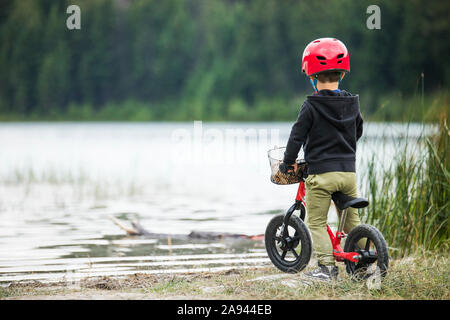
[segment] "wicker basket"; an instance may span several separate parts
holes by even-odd
[[[271,169],[271,175],[270,179],[274,184],[281,185],[286,185],[298,183],[302,180],[306,171],[306,164],[303,159],[303,153],[299,153],[299,158],[297,158],[298,168],[297,172],[293,172],[285,174],[279,171],[279,166],[284,158],[285,147],[276,147],[268,151],[268,156]]]

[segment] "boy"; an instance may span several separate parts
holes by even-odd
[[[340,191],[350,196],[357,197],[355,166],[356,141],[361,137],[363,120],[360,113],[358,95],[353,95],[338,88],[346,72],[350,72],[349,55],[347,49],[341,41],[331,38],[322,38],[311,42],[304,50],[302,61],[302,69],[310,79],[315,92],[312,96],[308,96],[301,109],[297,120],[292,128],[280,170],[286,172],[289,165],[297,169],[296,159],[299,151],[303,145],[305,157],[308,167],[308,176],[305,182],[306,190],[307,224],[311,234],[319,266],[316,270],[305,274],[307,277],[320,280],[329,280],[336,279],[338,271],[332,251],[332,245],[326,230],[327,216],[331,200],[331,194],[336,191]],[[344,230],[346,234],[360,223],[357,209],[349,208]]]

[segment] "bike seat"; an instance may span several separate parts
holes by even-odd
[[[334,192],[332,195],[332,199],[338,209],[343,210],[349,208],[347,207],[359,208],[363,208],[368,206],[369,202],[367,198],[356,198],[346,195],[341,192],[337,191],[339,192]]]

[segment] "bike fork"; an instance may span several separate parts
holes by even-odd
[[[289,224],[289,220],[295,210],[300,209],[300,219],[303,221],[305,217],[305,209],[303,205],[302,206],[302,202],[297,200],[286,212],[284,217],[283,224],[281,228],[284,234],[288,234],[287,231],[287,227]]]

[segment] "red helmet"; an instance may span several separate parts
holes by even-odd
[[[346,46],[340,41],[334,38],[320,38],[309,43],[304,50],[302,60],[302,70],[308,76],[314,75],[323,71],[331,70],[349,72],[350,68],[349,55]]]

